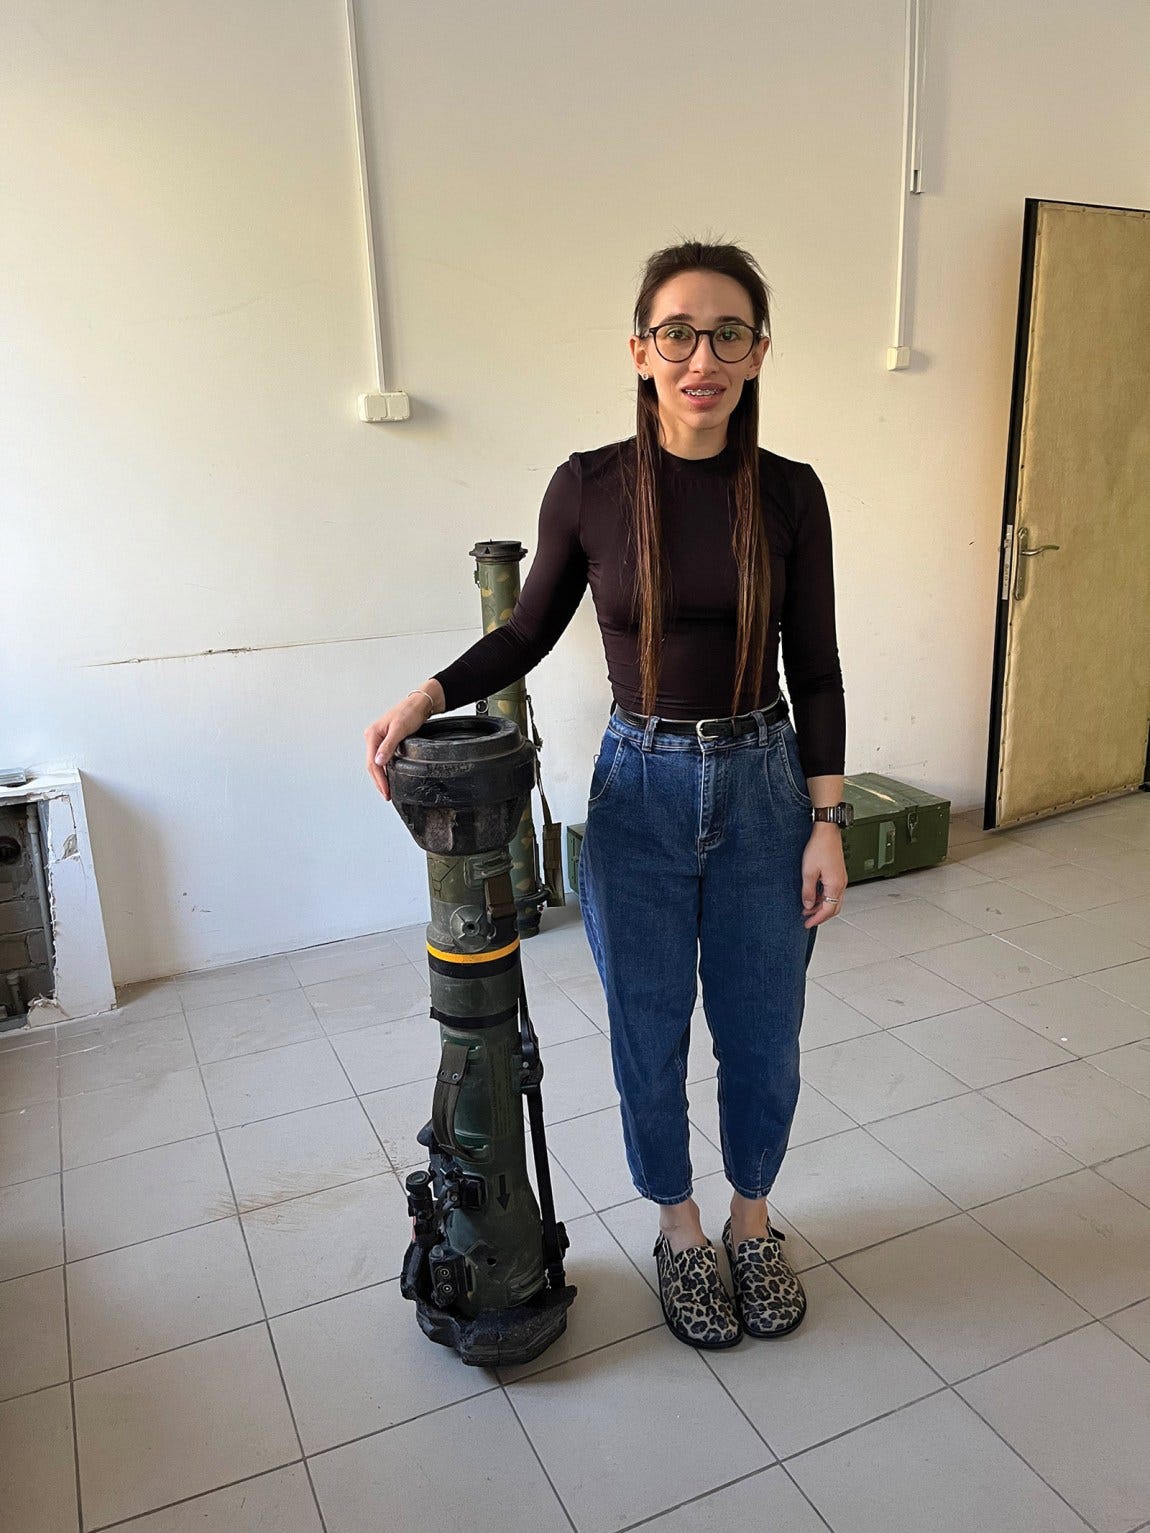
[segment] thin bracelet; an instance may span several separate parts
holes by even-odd
[[[436,711],[436,703],[432,696],[422,689],[414,689],[407,694],[407,696],[416,695],[422,695],[432,703],[432,713],[429,717],[434,715]]]

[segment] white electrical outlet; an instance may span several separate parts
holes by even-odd
[[[359,418],[366,422],[395,422],[407,420],[411,415],[410,397],[404,392],[395,391],[382,393],[369,393],[358,396]]]

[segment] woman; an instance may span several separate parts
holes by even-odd
[[[636,438],[573,457],[555,473],[542,504],[537,552],[512,618],[386,713],[366,730],[369,770],[387,797],[386,766],[398,743],[431,715],[488,696],[529,671],[555,644],[591,584],[615,701],[593,772],[580,865],[582,917],[605,991],[628,1163],[637,1190],[660,1207],[654,1252],[665,1319],[674,1334],[694,1347],[729,1347],[749,1335],[782,1336],[802,1320],[807,1300],[770,1225],[766,1199],[782,1161],[799,1090],[798,1055],[806,970],[819,924],[839,913],[847,880],[841,840],[845,715],[835,629],[830,521],[823,492],[813,469],[758,448],[758,376],[770,344],[768,291],[753,258],[734,245],[687,242],[652,255],[638,295],[630,348],[638,379]],[[721,1149],[732,1192],[730,1219],[722,1232],[735,1288],[731,1302],[692,1195],[685,1079],[697,971],[717,1061]],[[777,687],[780,640],[795,726]]]

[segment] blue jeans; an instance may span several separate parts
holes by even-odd
[[[803,927],[801,860],[811,832],[811,806],[794,730],[788,716],[769,724],[757,713],[758,732],[727,739],[674,735],[632,725],[611,714],[594,767],[578,872],[584,925],[605,992],[628,1165],[637,1191],[658,1204],[678,1204],[692,1195],[685,1082],[697,972],[718,1069],[718,1100],[724,1168],[731,1185],[746,1198],[767,1195],[783,1160],[799,1090],[799,1041],[806,973],[818,928]]]

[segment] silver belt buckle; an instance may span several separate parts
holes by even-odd
[[[695,730],[698,741],[701,747],[706,737],[702,732],[703,726],[708,723],[713,722],[718,722],[718,719],[702,719],[695,722]]]

